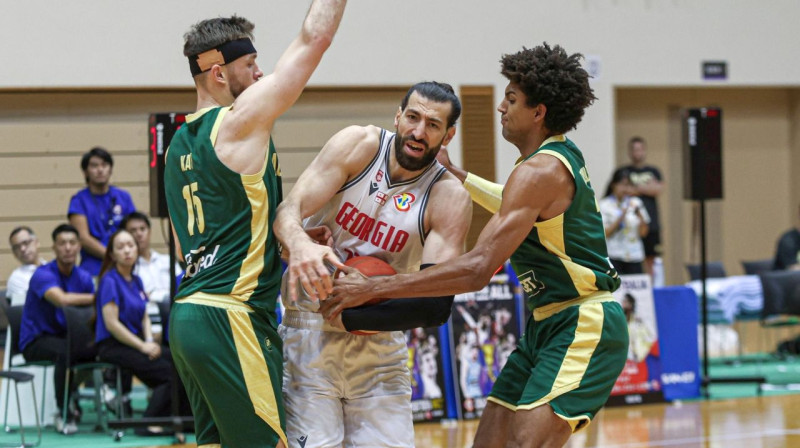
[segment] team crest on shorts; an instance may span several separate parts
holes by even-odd
[[[401,193],[393,196],[394,203],[397,210],[402,212],[406,212],[410,209],[412,204],[416,199],[414,195],[410,193]]]

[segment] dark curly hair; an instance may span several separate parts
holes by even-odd
[[[201,21],[192,26],[190,30],[184,34],[184,56],[193,56],[219,46],[227,42],[242,38],[248,38],[253,40],[253,36],[254,24],[246,19],[235,15],[231,17],[220,17]]]
[[[546,43],[530,49],[526,48],[514,54],[505,54],[501,59],[501,74],[511,81],[519,85],[527,98],[526,103],[530,108],[542,103],[546,106],[545,125],[547,129],[556,134],[562,134],[576,127],[584,115],[584,111],[596,98],[589,84],[589,75],[581,66],[580,62],[583,57],[579,52],[569,56],[562,47],[557,45],[552,48]]]

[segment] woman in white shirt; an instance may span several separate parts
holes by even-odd
[[[633,189],[627,169],[616,171],[607,189],[606,196],[599,203],[605,230],[609,257],[614,266],[620,274],[639,274],[644,272],[642,263],[645,258],[644,249],[642,238],[647,235],[650,218],[640,199],[632,195]]]

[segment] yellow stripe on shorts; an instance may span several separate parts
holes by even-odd
[[[287,438],[281,427],[278,406],[265,358],[249,317],[247,313],[228,310],[227,313],[246,386],[257,415],[263,419],[279,436],[285,446],[289,447]]]

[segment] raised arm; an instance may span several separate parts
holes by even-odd
[[[431,297],[477,290],[486,285],[497,267],[504,262],[523,241],[538,218],[549,219],[563,212],[570,205],[575,189],[574,180],[563,164],[553,157],[541,154],[518,166],[513,172],[506,186],[502,205],[498,213],[493,216],[482,231],[474,248],[469,252],[452,260],[413,274],[403,274],[381,279],[362,279],[351,275],[337,280],[327,315],[331,319],[343,309],[359,305],[374,297]]]
[[[224,131],[240,138],[253,133],[269,132],[275,120],[296,102],[314,71],[319,64],[325,51],[329,48],[340,23],[347,0],[314,0],[311,5],[298,35],[279,59],[272,73],[266,76],[245,90],[234,103],[228,118],[231,122]],[[221,129],[220,138],[224,137]]]
[[[337,268],[344,266],[329,246],[318,244],[308,235],[302,225],[302,220],[321,209],[351,177],[360,172],[375,155],[379,143],[380,129],[371,126],[365,127],[351,126],[337,133],[324,146],[318,155],[301,175],[289,194],[278,208],[274,228],[275,234],[285,248],[289,250],[289,284],[294,285],[298,280],[312,299],[324,298],[332,291],[332,284],[326,262]],[[297,300],[297,292],[295,288],[290,288],[292,301]]]

